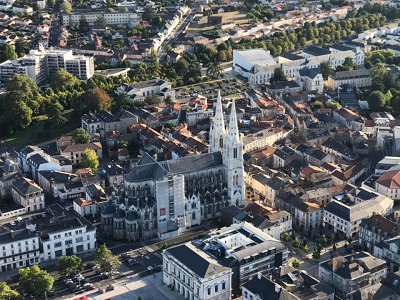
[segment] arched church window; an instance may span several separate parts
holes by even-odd
[[[238,150],[236,146],[234,149],[233,155],[234,153],[234,157],[235,159],[238,158]]]
[[[223,148],[223,144],[224,146],[223,142],[223,138],[221,135],[220,140],[220,142],[219,147],[222,148]]]
[[[196,218],[196,213],[194,212],[192,212],[192,220],[195,220]]]

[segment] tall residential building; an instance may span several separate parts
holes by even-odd
[[[40,50],[32,50],[26,55],[16,60],[8,60],[0,64],[0,81],[5,82],[15,75],[26,75],[34,80],[38,85],[55,74],[58,70],[64,70],[81,79],[82,80],[88,80],[94,73],[94,58],[92,57],[80,55],[74,55],[72,50],[56,49]]]

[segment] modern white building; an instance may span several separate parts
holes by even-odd
[[[189,242],[178,246],[169,248],[163,252],[163,282],[169,287],[187,299],[193,300],[212,299],[230,299],[232,290],[231,283],[231,279],[232,273],[230,269],[219,262],[211,255],[199,249],[194,245]]]
[[[26,75],[34,80],[38,85],[53,75],[60,70],[64,70],[83,80],[89,79],[94,73],[94,58],[92,57],[80,55],[73,55],[72,50],[64,49],[47,49],[42,51],[36,50],[32,50],[24,56],[16,60],[8,60],[0,64],[0,81],[5,82],[15,75]]]
[[[105,9],[100,12],[91,11],[83,12],[73,12],[70,14],[63,14],[63,26],[74,26],[78,25],[82,17],[86,18],[89,25],[95,25],[95,22],[100,19],[104,19],[106,25],[127,25],[133,27],[139,25],[140,21],[137,14],[132,12],[124,12],[120,11],[112,12],[105,12]]]
[[[20,230],[13,230],[0,234],[0,270],[4,272],[33,265],[37,265],[39,263],[40,251],[40,246],[39,239],[35,233],[27,229],[22,229]]]
[[[22,177],[13,182],[12,189],[12,195],[14,202],[15,202],[25,207],[27,213],[43,209],[45,208],[45,202],[43,190],[32,180]]]

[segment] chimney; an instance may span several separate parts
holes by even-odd
[[[280,293],[281,289],[281,288],[282,287],[277,284],[275,284],[275,291],[276,293]]]

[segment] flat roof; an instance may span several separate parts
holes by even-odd
[[[254,65],[258,65],[262,66],[271,64],[275,65],[275,61],[273,56],[267,51],[263,49],[249,49],[245,50],[234,50],[243,57],[250,63]]]

